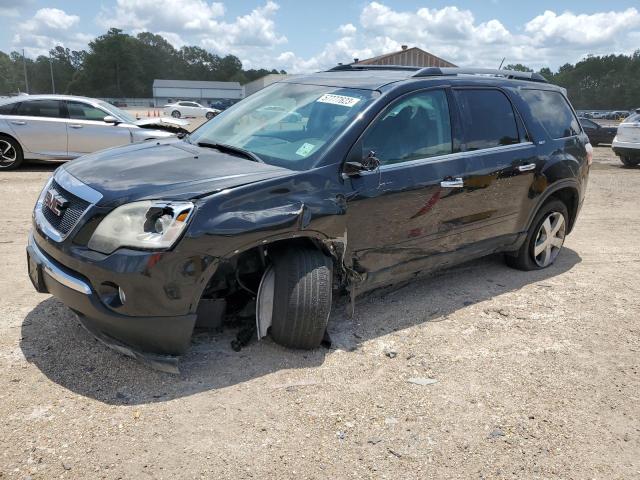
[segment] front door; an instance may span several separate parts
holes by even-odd
[[[110,114],[90,104],[77,101],[67,101],[68,118],[67,122],[69,155],[75,157],[107,148],[128,144],[132,141],[131,133],[127,125],[107,123],[102,119]]]

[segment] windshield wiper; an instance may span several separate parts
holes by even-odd
[[[237,154],[256,162],[261,163],[265,163],[259,156],[252,152],[235,146],[220,143],[198,142],[197,145],[201,147],[209,148],[213,148],[218,150],[222,152],[233,153]]]

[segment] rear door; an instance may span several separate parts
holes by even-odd
[[[69,155],[75,157],[103,149],[127,144],[132,142],[132,136],[129,127],[125,124],[114,124],[104,122],[103,118],[111,114],[97,107],[85,102],[77,101],[67,101],[66,105],[68,113],[67,126]]]
[[[67,146],[67,137],[66,122],[64,118],[62,101],[52,99],[35,99],[20,102],[12,114],[4,117],[25,150],[25,157],[29,158],[29,151],[38,157],[68,159]]]
[[[448,227],[461,233],[457,238],[457,248],[480,242],[490,251],[508,244],[519,230],[523,210],[528,208],[528,193],[543,164],[538,158],[536,146],[530,140],[523,123],[506,92],[496,88],[482,88],[473,87],[455,89],[454,94],[459,111],[462,130],[462,148],[467,156],[468,167],[463,189],[465,193],[451,206],[453,210]]]

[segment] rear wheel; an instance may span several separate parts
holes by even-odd
[[[506,256],[506,261],[509,266],[522,270],[535,270],[548,267],[556,260],[563,246],[568,225],[568,211],[566,206],[562,201],[554,199],[544,204],[534,219],[523,244],[515,255]]]
[[[171,114],[172,117],[176,118],[180,118],[181,116],[181,115],[180,111],[176,110],[174,110]]]
[[[23,152],[18,142],[10,137],[4,136],[0,136],[0,170],[9,170],[18,168],[23,163]]]
[[[640,157],[638,157],[632,158],[632,157],[628,155],[626,156],[621,156],[620,158],[624,166],[628,167],[632,167],[637,166],[640,162]]]
[[[303,247],[294,247],[276,252],[273,256],[273,266],[275,277],[273,313],[270,335],[277,343],[286,347],[300,349],[311,349],[319,346],[325,333],[332,302],[332,261],[320,251]]]

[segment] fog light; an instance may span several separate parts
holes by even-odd
[[[126,296],[124,290],[120,287],[118,287],[118,293],[121,304],[124,304],[126,300]]]

